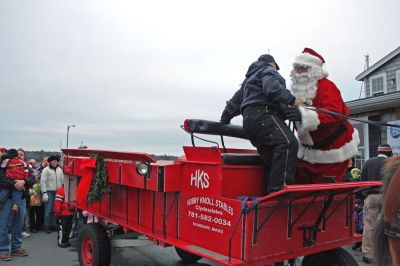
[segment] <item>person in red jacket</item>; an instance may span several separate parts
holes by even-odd
[[[297,108],[293,108],[286,114],[286,118],[293,121],[301,121],[296,123],[297,132],[299,143],[298,160],[296,172],[296,183],[315,183],[342,182],[348,165],[348,161],[357,154],[358,150],[357,146],[360,142],[358,132],[344,117],[334,115],[321,111],[325,110],[341,114],[343,116],[349,115],[349,110],[342,98],[340,91],[334,83],[327,78],[328,74],[323,68],[325,60],[320,54],[309,48],[305,48],[303,52],[295,58],[291,74],[292,82],[292,91],[295,96],[300,98],[304,101],[305,105]]]
[[[57,189],[55,197],[54,210],[56,217],[59,222],[58,245],[58,246],[62,248],[70,247],[69,239],[69,235],[71,231],[72,227],[73,214],[70,209],[65,200],[64,184],[61,187]]]

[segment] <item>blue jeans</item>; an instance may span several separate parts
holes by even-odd
[[[19,204],[22,199],[22,193],[24,192],[14,189],[11,192],[12,202],[13,204],[17,204],[19,206],[21,205]],[[26,201],[26,199],[23,200]]]
[[[11,190],[10,189],[0,188],[0,201],[4,201],[4,202],[8,199],[11,192]]]
[[[50,227],[51,226],[56,226],[56,222],[54,210],[55,191],[47,191],[48,199],[48,201],[44,203],[45,207],[45,213],[44,222],[45,228],[47,231]]]
[[[84,225],[86,221],[86,217],[84,217],[81,210],[75,210],[74,212],[73,219],[72,230],[71,230],[73,234],[72,237],[77,236]]]
[[[0,210],[0,253],[10,253],[10,239],[8,235],[9,231],[11,231],[11,252],[14,252],[22,247],[22,239],[21,235],[22,231],[26,209],[26,200],[22,199],[19,204],[20,208],[19,212],[17,214],[13,214],[11,210],[12,206],[12,202],[9,198]]]
[[[8,198],[10,193],[11,193],[12,203],[15,204],[19,205],[19,201],[20,202],[22,198],[22,193],[24,192],[14,189],[10,190],[6,189],[0,189],[0,201],[4,201]]]

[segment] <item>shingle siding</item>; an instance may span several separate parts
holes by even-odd
[[[400,88],[395,87],[397,83],[396,80],[396,71],[400,70],[400,55],[398,55],[392,59],[387,63],[370,74],[371,75],[366,76],[364,80],[365,84],[365,90],[366,95],[364,96],[368,97],[371,96],[370,91],[370,77],[384,73],[386,73],[386,83],[387,93],[398,91],[400,90]]]
[[[395,121],[400,120],[400,46],[366,70],[356,76],[356,80],[364,82],[365,94],[365,98],[360,99],[347,102],[350,112],[350,116],[364,120],[377,119],[378,115],[381,122]],[[375,149],[377,142],[382,143],[387,143],[388,126],[381,126],[378,131],[376,127],[355,122],[350,120],[360,131],[360,136],[365,140],[359,150],[358,160],[362,162],[372,156],[374,156],[372,149]],[[375,76],[383,77],[384,83],[384,95],[371,95],[371,78]]]

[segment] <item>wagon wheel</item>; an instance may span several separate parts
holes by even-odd
[[[111,258],[111,246],[110,241],[108,235],[104,226],[98,223],[92,223],[90,224],[86,224],[82,229],[79,235],[78,244],[78,254],[80,265],[85,266],[109,266]]]
[[[178,255],[182,260],[184,263],[188,264],[195,263],[203,257],[201,257],[199,256],[183,250],[176,247],[175,248],[175,249]]]
[[[295,259],[291,259],[287,261],[287,264],[284,263],[286,262],[278,262],[271,265],[275,266],[282,266],[286,265],[295,266],[297,265],[296,262],[298,260],[296,257]]]
[[[352,255],[345,250],[341,248],[337,248],[337,249],[330,250],[318,253],[305,256],[303,260],[301,265],[304,266],[358,266],[358,264],[354,258],[353,259]]]

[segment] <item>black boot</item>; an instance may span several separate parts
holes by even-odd
[[[62,248],[70,247],[72,245],[68,242],[61,242],[63,243],[59,243],[58,246]]]

